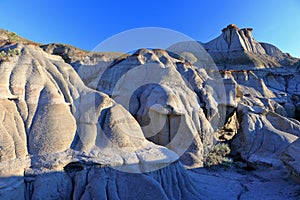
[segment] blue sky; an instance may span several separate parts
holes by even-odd
[[[221,1],[213,0],[208,1],[196,0],[174,0],[170,1],[158,0],[145,1],[139,0],[116,1],[112,0],[84,1],[58,0],[44,1],[30,0],[32,1],[20,1],[0,0],[0,6],[1,10],[0,15],[0,27],[15,32],[20,35],[37,42],[46,43],[58,42],[70,44],[87,50],[91,50],[98,44],[109,37],[126,30],[144,27],[159,27],[166,28],[181,32],[196,40],[206,42],[214,38],[220,34],[222,28],[231,23],[235,23],[240,27],[250,27],[254,28],[253,34],[256,40],[263,42],[267,42],[275,45],[285,52],[289,52],[294,56],[300,57],[300,1],[296,0],[254,0],[250,1],[242,0]]]

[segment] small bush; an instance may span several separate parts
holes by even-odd
[[[18,49],[12,49],[14,50],[8,49],[8,56],[10,56],[11,57],[20,55],[20,53]]]
[[[9,32],[7,36],[8,36],[8,39],[10,43],[15,43],[19,41],[19,38],[16,33],[13,32]]]
[[[228,145],[229,144],[221,143],[216,145],[215,145],[207,155],[205,158],[205,164],[203,164],[207,167],[210,167],[214,165],[218,165],[223,164],[226,166],[231,161],[225,156],[228,155],[230,153],[230,149]]]
[[[0,53],[0,58],[5,57],[6,56],[6,52],[2,50]]]
[[[11,60],[8,58],[20,55],[20,51],[17,49],[12,49],[14,50],[8,49],[8,51],[7,52],[3,50],[0,52],[0,61],[3,62],[7,62]]]
[[[3,49],[0,53],[0,61],[2,62],[9,61],[9,59],[7,54]]]

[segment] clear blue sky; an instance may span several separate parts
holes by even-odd
[[[32,0],[26,1],[22,1],[0,0],[0,27],[17,33],[22,36],[37,42],[46,43],[58,42],[70,44],[87,50],[91,50],[102,41],[111,36],[120,32],[130,29],[142,27],[162,27],[172,29],[185,34],[199,41],[206,42],[214,38],[220,34],[222,28],[231,23],[235,23],[240,27],[250,27],[254,28],[253,34],[256,40],[271,43],[275,45],[285,52],[289,52],[294,56],[300,57],[300,0],[253,0],[249,1],[245,0],[220,1],[214,0],[207,1],[197,0],[174,0],[170,1],[162,0],[151,0],[147,1],[139,0],[116,1],[112,0],[84,1],[59,0],[43,1]]]

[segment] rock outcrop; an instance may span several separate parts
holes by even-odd
[[[294,64],[297,59],[283,53],[273,45],[260,43],[253,39],[251,28],[241,29],[234,25],[230,25],[222,31],[222,35],[204,46],[218,65],[219,60],[215,55],[230,56],[237,62],[233,65],[228,65],[226,69],[220,70],[221,76],[212,76],[213,72],[217,68],[209,68],[209,63],[207,57],[202,48],[198,48],[198,52],[194,50],[195,43],[189,42],[175,44],[166,51],[141,49],[128,57],[123,57],[116,62],[103,64],[83,65],[79,71],[88,86],[108,94],[119,103],[123,105],[137,120],[142,127],[144,135],[150,140],[158,144],[166,146],[181,155],[182,149],[178,150],[179,142],[174,141],[174,129],[177,135],[184,131],[186,141],[188,133],[196,139],[181,157],[181,161],[188,166],[197,166],[213,142],[212,135],[218,138],[233,138],[232,143],[233,154],[239,155],[251,165],[255,167],[264,166],[273,166],[282,164],[279,157],[283,149],[299,137],[299,122],[291,118],[297,118],[297,102],[299,90],[299,74]],[[237,59],[239,55],[251,58],[251,62],[242,62]],[[194,108],[200,107],[200,115],[189,111],[188,105]],[[94,77],[91,68],[99,73],[100,77]],[[268,62],[263,65],[258,66],[256,62]],[[181,132],[177,127],[185,127]],[[284,61],[288,66],[281,66]],[[282,126],[278,126],[278,119]],[[270,139],[275,142],[269,144]],[[192,127],[201,127],[196,130]],[[202,63],[203,68],[198,68]],[[223,95],[223,99],[217,98]],[[150,71],[155,74],[154,78]],[[207,130],[202,127],[209,127]],[[190,118],[185,116],[194,116]]]
[[[13,43],[2,46],[0,51],[17,53],[9,55],[9,59],[0,60],[0,98],[1,104],[0,139],[0,197],[4,199],[87,199],[92,197],[99,198],[122,199],[141,199],[138,195],[129,190],[139,187],[139,195],[145,194],[150,200],[155,194],[158,199],[170,199],[184,197],[192,199],[200,198],[186,174],[175,153],[162,146],[158,146],[146,140],[138,123],[125,109],[103,93],[91,89],[85,86],[74,69],[59,56],[48,54],[35,44]],[[173,188],[177,183],[192,186],[188,189],[179,189]],[[109,190],[109,194],[105,192],[107,187],[116,189]],[[171,178],[168,173],[177,174]],[[130,173],[137,173],[136,177]]]
[[[253,38],[252,33],[253,29],[251,28],[241,28],[243,29],[238,28],[235,24],[231,24],[222,30],[222,36],[216,38],[216,39],[211,41],[204,46],[210,50],[208,51],[215,52],[226,52],[245,51],[260,54],[266,54],[265,49]]]
[[[130,56],[106,66],[101,65],[94,65],[94,71],[98,71],[98,76],[93,76],[93,71],[88,71],[92,66],[83,65],[79,70],[79,74],[83,77],[85,84],[92,88],[110,95],[116,102],[122,105],[134,116],[141,126],[145,137],[157,144],[165,146],[174,151],[181,156],[181,161],[188,167],[203,166],[203,157],[209,150],[214,143],[214,132],[220,124],[224,126],[224,120],[223,115],[226,110],[226,106],[236,107],[235,96],[235,83],[227,79],[223,79],[219,76],[212,77],[208,75],[205,69],[196,67],[179,56],[182,52],[175,52],[178,48],[170,48],[168,51],[157,49],[152,50],[142,49],[134,53]],[[232,93],[230,97],[226,98],[225,92]],[[218,104],[224,106],[225,110],[218,107]]]
[[[238,133],[232,142],[231,146],[233,152],[240,154],[241,158],[247,161],[250,166],[256,168],[260,165],[275,167],[280,167],[282,164],[279,159],[281,154],[285,148],[296,140],[297,140],[300,135],[300,124],[299,122],[287,119],[273,112],[258,106],[247,106],[240,103],[237,111],[237,115],[239,119],[239,128]]]
[[[291,144],[282,152],[281,159],[283,162],[287,167],[291,174],[293,179],[299,183],[300,183],[300,158],[299,153],[300,149],[300,139],[298,139]]]
[[[219,68],[224,69],[245,69],[262,68],[279,67],[282,65],[292,65],[296,63],[297,59],[293,58],[288,54],[284,54],[276,47],[270,44],[260,43],[254,39],[252,34],[253,28],[245,28],[239,29],[235,24],[231,24],[222,30],[222,34],[218,37],[204,45],[205,48],[215,61]]]
[[[299,123],[296,119],[298,115],[299,75],[295,63],[298,59],[280,51],[277,47],[270,44],[257,42],[253,37],[251,28],[240,29],[235,25],[230,25],[222,30],[222,35],[201,47],[200,43],[190,42],[179,43],[172,46],[167,51],[142,49],[129,56],[127,55],[121,56],[114,61],[109,61],[105,56],[93,63],[82,61],[83,65],[77,70],[84,81],[89,87],[106,93],[126,108],[137,120],[142,127],[144,135],[150,140],[158,144],[166,146],[181,155],[184,149],[186,149],[180,160],[187,166],[200,166],[202,158],[213,143],[212,135],[221,140],[232,140],[232,152],[248,162],[252,167],[281,165],[280,156],[283,149],[299,137]],[[178,127],[183,127],[186,142],[188,133],[196,138],[189,149],[180,147],[174,136],[181,132]],[[212,61],[203,48],[207,50],[221,70],[219,75],[215,76],[217,69],[212,67]],[[194,108],[198,107],[203,114],[193,114],[189,109],[188,105]],[[269,144],[269,140],[274,140],[274,144]],[[279,119],[282,126],[278,126]],[[150,72],[155,73],[154,77]],[[95,76],[95,72],[100,76]]]

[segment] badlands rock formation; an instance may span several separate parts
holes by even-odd
[[[188,167],[203,166],[203,155],[206,154],[214,143],[213,134],[221,118],[224,113],[220,113],[217,102],[225,104],[235,104],[235,102],[226,102],[226,99],[213,97],[225,93],[222,80],[220,91],[214,92],[212,88],[212,79],[204,69],[198,69],[182,58],[174,55],[175,53],[157,49],[153,50],[141,49],[131,55],[113,62],[97,61],[101,64],[90,65],[90,64],[83,65],[78,71],[87,86],[110,95],[116,102],[122,105],[134,116],[141,126],[145,137],[149,140],[157,144],[165,146],[174,151],[181,156],[181,161]],[[235,87],[231,88],[233,94],[235,94]],[[94,77],[95,71],[98,75]]]
[[[132,54],[87,52],[68,45],[58,44],[41,45],[15,36],[13,40],[11,33],[1,30],[0,35],[0,65],[0,177],[0,199],[179,199],[221,199],[223,194],[211,192],[213,186],[226,187],[216,181],[229,179],[215,177],[209,180],[207,174],[197,178],[193,170],[188,172],[183,168],[202,167],[206,156],[216,142],[224,142],[230,145],[232,159],[245,169],[275,170],[277,178],[288,169],[294,180],[300,181],[299,159],[300,113],[300,61],[270,44],[260,43],[253,38],[251,28],[240,29],[232,24],[223,29],[220,36],[202,46],[200,42],[186,42],[175,44],[166,50],[156,49],[141,49]],[[235,185],[234,194],[225,199],[253,199],[255,188],[251,184],[230,179],[231,183]],[[265,192],[262,198],[274,197]],[[291,184],[288,188],[297,189]],[[264,184],[259,181],[258,188]],[[278,179],[281,185],[285,181]]]
[[[164,147],[156,145],[146,140],[138,123],[123,107],[113,101],[109,96],[86,87],[74,69],[59,56],[49,54],[44,51],[36,44],[27,44],[26,41],[17,43],[10,41],[6,31],[1,31],[1,40],[4,44],[0,50],[6,53],[1,57],[0,74],[1,107],[0,138],[0,199],[153,199],[196,199],[200,198],[200,194],[198,194],[182,166],[178,161],[178,155]],[[183,186],[178,188],[178,184]]]
[[[299,183],[300,183],[300,164],[299,166],[300,160],[299,153],[300,143],[299,145],[300,141],[298,137],[298,139],[292,143],[287,147],[285,149],[281,155],[281,159],[290,171],[293,179]]]
[[[245,28],[239,29],[235,24],[231,24],[222,30],[222,34],[218,37],[208,43],[204,44],[205,49],[207,50],[220,68],[229,69],[238,69],[261,68],[268,68],[279,67],[283,65],[293,65],[298,60],[287,54],[282,52],[276,47],[270,44],[260,43],[254,39],[252,34],[253,28]]]
[[[195,42],[187,42],[171,46],[167,51],[142,49],[131,55],[124,55],[112,61],[105,57],[99,58],[91,62],[91,56],[88,61],[81,58],[76,59],[83,64],[77,71],[84,81],[89,87],[106,93],[123,106],[134,116],[141,126],[145,137],[157,144],[165,146],[181,155],[181,161],[188,167],[202,166],[201,159],[213,144],[212,134],[219,140],[228,141],[232,149],[232,155],[246,161],[249,166],[256,168],[267,166],[271,167],[282,166],[280,158],[284,149],[296,140],[300,135],[299,111],[300,80],[299,67],[299,60],[286,53],[282,52],[272,44],[260,43],[253,38],[251,28],[240,29],[235,25],[230,25],[222,30],[221,36],[203,45],[214,60],[218,68],[208,67],[212,65],[201,47],[196,48],[198,52],[194,51]],[[194,140],[188,149],[181,140],[181,135],[185,135],[185,141],[189,139],[189,134],[194,136]],[[200,110],[195,112],[189,108]]]
[[[298,166],[291,167],[291,160],[286,156],[281,156],[283,152],[292,152],[288,149],[294,149],[291,143],[295,144],[300,134],[299,111],[299,97],[300,91],[299,82],[300,78],[299,67],[299,60],[286,53],[281,52],[278,48],[270,44],[260,43],[253,39],[252,34],[252,28],[240,29],[235,25],[230,25],[222,30],[222,35],[204,45],[205,47],[215,60],[224,77],[231,78],[236,82],[238,105],[232,116],[236,116],[237,125],[231,126],[229,132],[237,133],[235,137],[230,141],[233,153],[245,160],[253,167],[266,166],[283,166],[279,158],[292,169],[293,173],[297,171]],[[247,59],[247,62],[242,62],[241,59]],[[225,135],[227,131],[225,125]],[[284,154],[289,155],[290,153]]]

